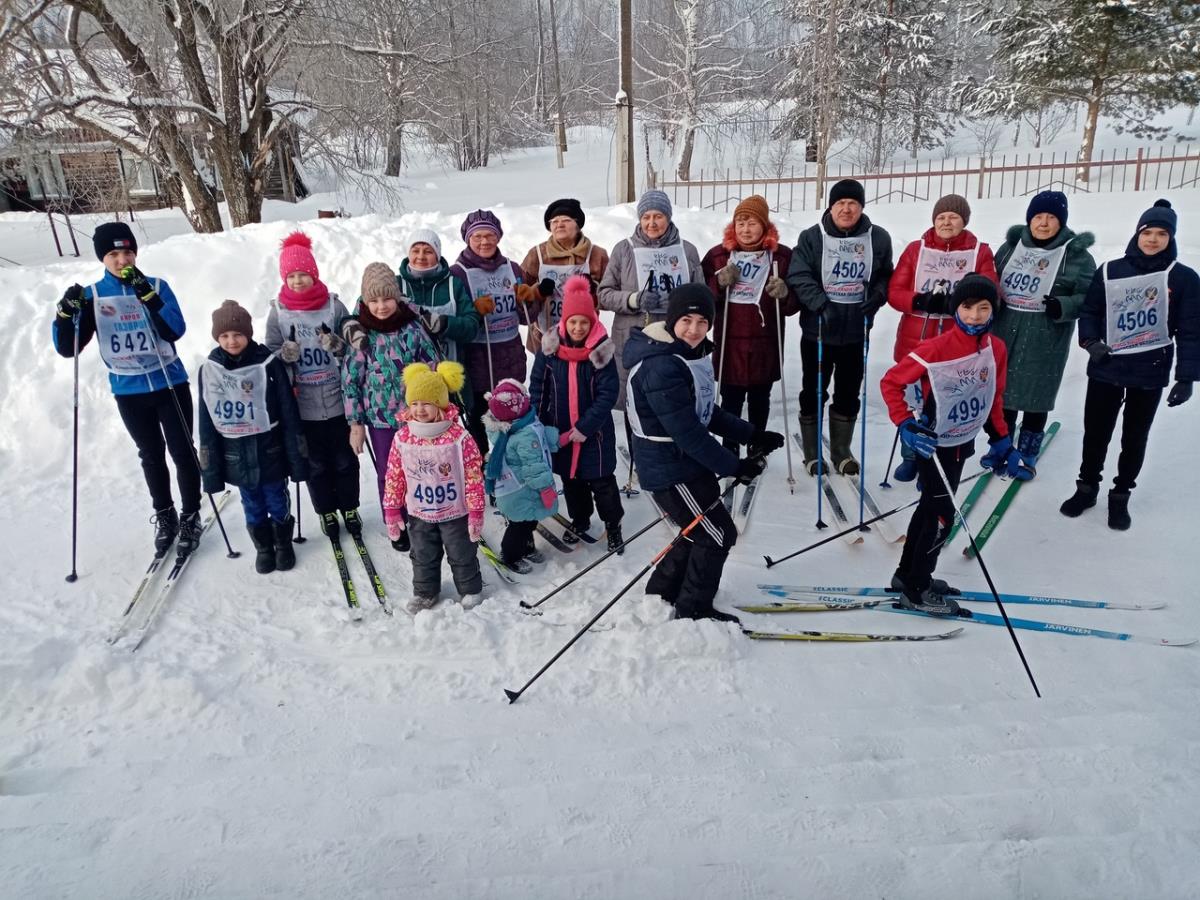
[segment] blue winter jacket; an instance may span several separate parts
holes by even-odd
[[[148,281],[156,285],[159,301],[143,304],[159,337],[173,345],[185,334],[186,326],[178,303],[167,281],[146,276]],[[164,379],[162,369],[156,368],[145,374],[133,375],[120,375],[109,373],[110,387],[114,395],[127,395],[148,393],[188,382],[188,376],[182,361],[176,358],[166,369],[169,380]],[[132,290],[119,279],[106,270],[103,278],[97,283],[85,287],[85,298],[80,315],[79,345],[81,351],[96,333],[93,298],[127,295],[132,295]],[[72,358],[74,351],[74,321],[56,316],[52,324],[52,337],[56,351],[63,357]]]
[[[590,350],[586,359],[573,364],[558,355],[561,339],[557,327],[543,334],[542,349],[535,359],[530,384],[531,407],[543,423],[555,426],[562,435],[572,429],[572,406],[578,411],[574,427],[588,439],[580,444],[568,443],[561,446],[553,457],[553,471],[563,478],[592,480],[611,475],[616,469],[615,431],[612,414],[619,392],[619,380],[614,360],[614,344],[606,337]],[[572,364],[575,368],[574,380],[571,372]]]
[[[543,489],[555,487],[554,473],[545,460],[543,445],[536,429],[530,426],[536,419],[531,414],[514,422],[499,422],[489,411],[481,417],[494,446],[498,433],[509,431],[504,457],[522,486],[519,490],[496,498],[496,504],[502,514],[511,521],[538,521],[558,512],[557,497],[551,509],[544,506],[540,494]],[[551,452],[558,446],[559,432],[552,426],[544,426],[545,438]]]
[[[1175,380],[1192,382],[1200,379],[1200,278],[1195,270],[1177,263],[1168,276],[1169,303],[1168,308],[1168,328],[1175,344],[1138,353],[1111,355],[1100,361],[1089,361],[1087,377],[1118,386],[1150,389],[1167,387],[1177,345],[1178,351]],[[1095,273],[1083,303],[1079,320],[1079,343],[1083,347],[1095,340],[1106,340],[1107,308],[1104,289],[1104,264]],[[1178,250],[1173,237],[1165,250],[1149,257],[1137,247],[1136,234],[1127,247],[1123,258],[1107,262],[1109,280],[1162,271],[1176,260]]]
[[[694,350],[668,332],[664,323],[654,323],[631,334],[624,351],[624,366],[628,370],[641,363],[637,373],[629,379],[628,392],[645,434],[652,437],[667,437],[667,441],[651,440],[634,436],[634,459],[641,485],[651,491],[665,490],[676,484],[688,483],[702,476],[731,476],[737,472],[738,457],[714,438],[713,433],[745,445],[750,442],[754,429],[749,423],[715,406],[707,428],[697,415],[695,382],[685,359],[696,358],[712,350],[707,341]]]

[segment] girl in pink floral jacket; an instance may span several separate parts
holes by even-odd
[[[390,538],[395,542],[407,528],[411,543],[410,556],[413,568],[413,598],[405,605],[411,614],[433,607],[439,601],[443,550],[449,561],[454,582],[464,609],[472,608],[481,602],[482,579],[475,546],[482,534],[485,504],[481,457],[477,445],[460,423],[457,408],[450,403],[450,394],[461,390],[465,379],[462,365],[444,360],[433,370],[423,363],[413,363],[404,368],[403,379],[408,407],[389,451],[383,500],[384,514]]]

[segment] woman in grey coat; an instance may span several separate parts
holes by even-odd
[[[616,243],[598,290],[599,307],[615,314],[611,333],[620,385],[616,409],[625,410],[628,371],[623,359],[625,345],[631,333],[652,323],[665,321],[668,293],[683,283],[704,283],[699,255],[694,245],[682,239],[672,219],[673,211],[669,197],[659,189],[644,192],[637,204],[638,224],[630,237]],[[631,446],[630,427],[627,419],[625,425],[627,444]]]

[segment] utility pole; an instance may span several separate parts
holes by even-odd
[[[635,201],[634,154],[632,11],[631,6],[632,0],[620,0],[620,86],[616,97],[617,119],[617,203],[630,203]]]

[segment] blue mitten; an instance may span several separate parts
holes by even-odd
[[[1015,478],[1022,481],[1030,480],[1033,476],[1034,472],[1022,466],[1022,457],[1013,445],[1010,437],[1006,436],[998,440],[990,443],[988,453],[982,457],[981,464],[986,468],[991,468],[998,477],[1005,478]]]
[[[923,458],[930,458],[937,446],[937,432],[918,422],[915,418],[911,418],[899,425],[899,433],[901,442]]]

